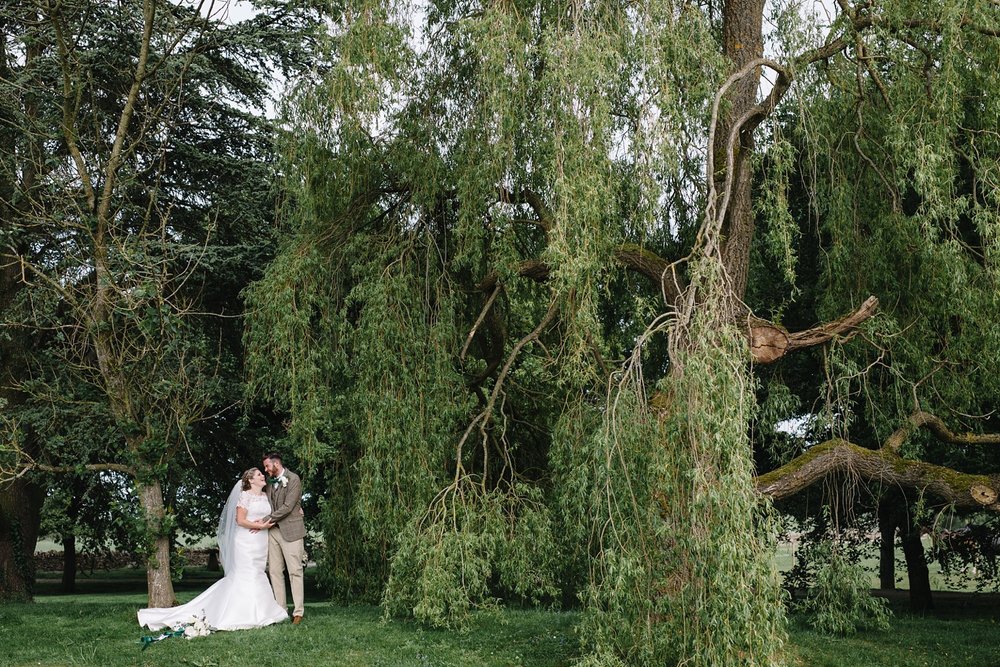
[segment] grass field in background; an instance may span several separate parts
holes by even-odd
[[[0,667],[87,665],[118,667],[137,665],[179,665],[202,667],[280,666],[284,667],[343,666],[427,667],[432,666],[570,666],[579,655],[580,639],[575,632],[580,613],[537,610],[509,610],[477,617],[466,633],[430,630],[410,622],[382,620],[379,609],[372,606],[343,606],[325,602],[309,572],[305,621],[297,627],[286,623],[257,630],[218,633],[193,640],[170,638],[141,651],[140,635],[151,634],[138,627],[135,612],[146,603],[143,571],[117,570],[80,575],[77,595],[58,595],[59,573],[41,573],[35,603],[0,605]],[[850,638],[832,638],[810,631],[801,618],[792,617],[786,664],[797,667],[1000,667],[1000,610],[997,596],[942,595],[936,616],[920,617],[898,612],[889,631],[861,633]],[[219,575],[192,567],[177,585],[178,600],[187,602]],[[893,599],[894,607],[905,610],[905,592]]]

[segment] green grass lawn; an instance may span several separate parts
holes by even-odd
[[[169,638],[141,651],[140,635],[147,634],[138,627],[134,612],[145,604],[143,572],[120,570],[80,576],[77,596],[59,595],[57,573],[48,573],[40,578],[35,604],[0,606],[0,666],[55,665],[185,665],[205,667],[250,665],[299,667],[332,665],[437,666],[553,666],[571,665],[579,652],[579,639],[573,630],[580,614],[525,610],[509,610],[477,618],[466,633],[430,630],[410,622],[382,621],[379,609],[371,606],[342,606],[325,602],[314,586],[307,587],[306,620],[297,627],[287,623],[251,631],[223,632],[192,640]],[[953,606],[932,619],[897,615],[889,632],[862,633],[851,638],[832,638],[816,634],[793,618],[788,656],[788,665],[827,667],[1000,667],[1000,612],[990,598],[978,598],[978,605]],[[189,600],[219,575],[192,569],[177,586],[179,600]]]

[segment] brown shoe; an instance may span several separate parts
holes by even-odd
[[[302,620],[302,616],[300,615],[294,615],[292,619],[292,625],[296,625],[300,624]]]

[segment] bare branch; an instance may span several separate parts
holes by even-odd
[[[979,434],[969,433],[957,434],[951,431],[939,417],[924,411],[917,411],[909,417],[904,425],[893,433],[884,443],[883,448],[898,453],[900,448],[912,435],[919,428],[923,427],[932,432],[937,439],[945,443],[960,445],[975,445],[980,444],[995,445],[1000,444],[1000,434]]]
[[[492,307],[494,302],[500,291],[501,286],[497,283],[483,307],[475,323],[467,335],[465,342],[459,356],[459,360],[464,360],[470,345],[478,329],[487,316]]]
[[[491,418],[498,397],[501,393],[506,377],[521,351],[528,343],[537,340],[542,331],[549,325],[554,318],[558,310],[558,299],[553,299],[550,303],[546,313],[542,319],[534,329],[515,344],[508,357],[493,387],[486,405],[480,413],[472,420],[463,434],[456,448],[456,462],[455,483],[457,484],[464,471],[462,464],[462,454],[464,445],[477,425],[484,438],[486,437],[486,428]]]
[[[1000,476],[977,475],[959,472],[949,468],[901,458],[892,448],[871,450],[841,439],[833,439],[812,447],[805,453],[778,469],[756,478],[758,492],[777,500],[789,497],[833,473],[849,472],[871,482],[914,489],[930,493],[944,502],[961,508],[990,510],[1000,513],[1000,505],[997,501],[1000,484]]]

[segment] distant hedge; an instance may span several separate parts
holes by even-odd
[[[104,553],[78,553],[77,558],[77,566],[79,571],[104,570],[133,567],[138,568],[144,566],[144,561],[142,556],[133,552],[108,552]],[[63,568],[63,551],[48,551],[35,554],[35,562],[36,572],[52,571],[61,572]],[[197,549],[182,551],[186,566],[201,567],[207,566],[211,554],[215,554],[215,549]]]

